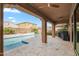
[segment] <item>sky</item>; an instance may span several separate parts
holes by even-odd
[[[32,16],[32,15],[19,10],[14,8],[10,9],[12,8],[4,8],[3,13],[4,11],[4,18],[3,16],[4,20],[5,21],[9,21],[15,23],[13,24],[17,24],[23,22],[31,22],[29,23],[37,24],[38,27],[41,27],[42,23],[40,19],[34,16]],[[49,26],[50,26],[49,22],[48,25]]]

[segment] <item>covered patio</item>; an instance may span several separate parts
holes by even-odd
[[[68,30],[70,38],[70,43],[72,40],[72,16],[74,12],[76,4],[51,4],[49,3],[45,4],[39,3],[35,4],[29,3],[31,4],[15,4],[16,8],[17,8],[23,11],[30,13],[32,15],[37,17],[41,19],[42,23],[42,41],[43,43],[47,43],[47,22],[51,22],[52,26],[52,37],[53,37],[57,36],[55,35],[56,33],[55,28],[57,24],[61,24],[65,23],[68,24]]]
[[[33,45],[29,47],[29,46],[30,45],[26,46],[28,48],[25,48],[25,46],[17,48],[16,50],[12,51],[9,52],[5,54],[6,56],[6,54],[9,55],[20,55],[22,53],[23,53],[22,55],[34,55],[32,54],[27,54],[29,53],[27,52],[31,53],[35,53],[35,55],[75,55],[74,50],[72,39],[73,39],[73,34],[72,36],[73,32],[72,34],[73,28],[72,30],[73,26],[72,27],[73,22],[72,21],[75,9],[77,4],[69,3],[70,4],[65,3],[61,4],[62,3],[58,4],[60,3],[55,4],[57,3],[34,3],[36,4],[32,3],[28,4],[27,3],[25,4],[6,4],[2,5],[4,4],[0,4],[0,14],[1,12],[0,16],[1,16],[0,22],[2,22],[3,13],[2,12],[3,8],[6,8],[4,7],[11,8],[16,8],[23,11],[28,13],[41,19],[42,23],[42,33],[41,33],[39,38],[41,38],[37,40],[39,41],[35,40],[37,41],[31,41],[35,44],[30,44]],[[65,22],[68,26],[68,30],[70,41],[66,42],[62,40],[60,39],[62,38],[57,37],[56,34],[56,25],[59,24],[64,24]],[[47,22],[50,22],[52,25],[52,37],[48,36],[47,35]],[[0,47],[3,48],[3,46],[1,44],[3,44],[2,41],[3,43],[2,33],[0,33],[1,38],[0,36],[1,42],[0,40]],[[3,55],[3,49],[0,49],[2,51],[0,51],[1,53],[0,54]],[[1,32],[3,29],[0,29]],[[33,47],[34,50],[33,51],[32,50]],[[37,51],[38,50],[40,49],[40,51]],[[0,23],[1,25],[3,24],[1,23]],[[32,51],[33,52],[30,52],[29,51]],[[23,52],[25,52],[26,50],[26,53]],[[1,6],[3,5],[3,7]],[[35,52],[36,50],[37,52]],[[34,45],[36,46],[33,46]],[[23,50],[24,48],[24,51]]]

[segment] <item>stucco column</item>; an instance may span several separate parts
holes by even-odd
[[[1,3],[0,4],[0,56],[4,55],[3,54],[3,7]]]
[[[70,42],[72,42],[72,33],[73,35],[72,30],[72,16],[69,20],[69,22],[68,26],[69,30]]]
[[[47,23],[46,19],[42,19],[42,43],[47,43]]]
[[[52,37],[55,37],[55,24],[52,23]]]

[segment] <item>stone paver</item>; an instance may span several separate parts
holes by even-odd
[[[73,48],[72,43],[68,42],[69,41],[64,41],[61,39],[57,37],[53,38],[50,36],[48,36],[48,42],[49,43],[45,44],[41,42],[41,37],[39,36],[38,38],[37,36],[32,38],[25,40],[30,43],[28,44],[26,44],[22,46],[16,48],[9,51],[5,51],[4,55],[7,56],[74,56],[75,55],[74,52]]]

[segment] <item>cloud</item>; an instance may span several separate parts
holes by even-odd
[[[2,11],[7,12],[17,13],[21,13],[19,10],[10,8],[4,8],[4,10]]]
[[[9,21],[13,22],[17,22],[14,20],[14,17],[8,17]]]
[[[11,20],[11,22],[17,22],[15,20]]]
[[[12,17],[8,17],[8,19],[15,19]]]

